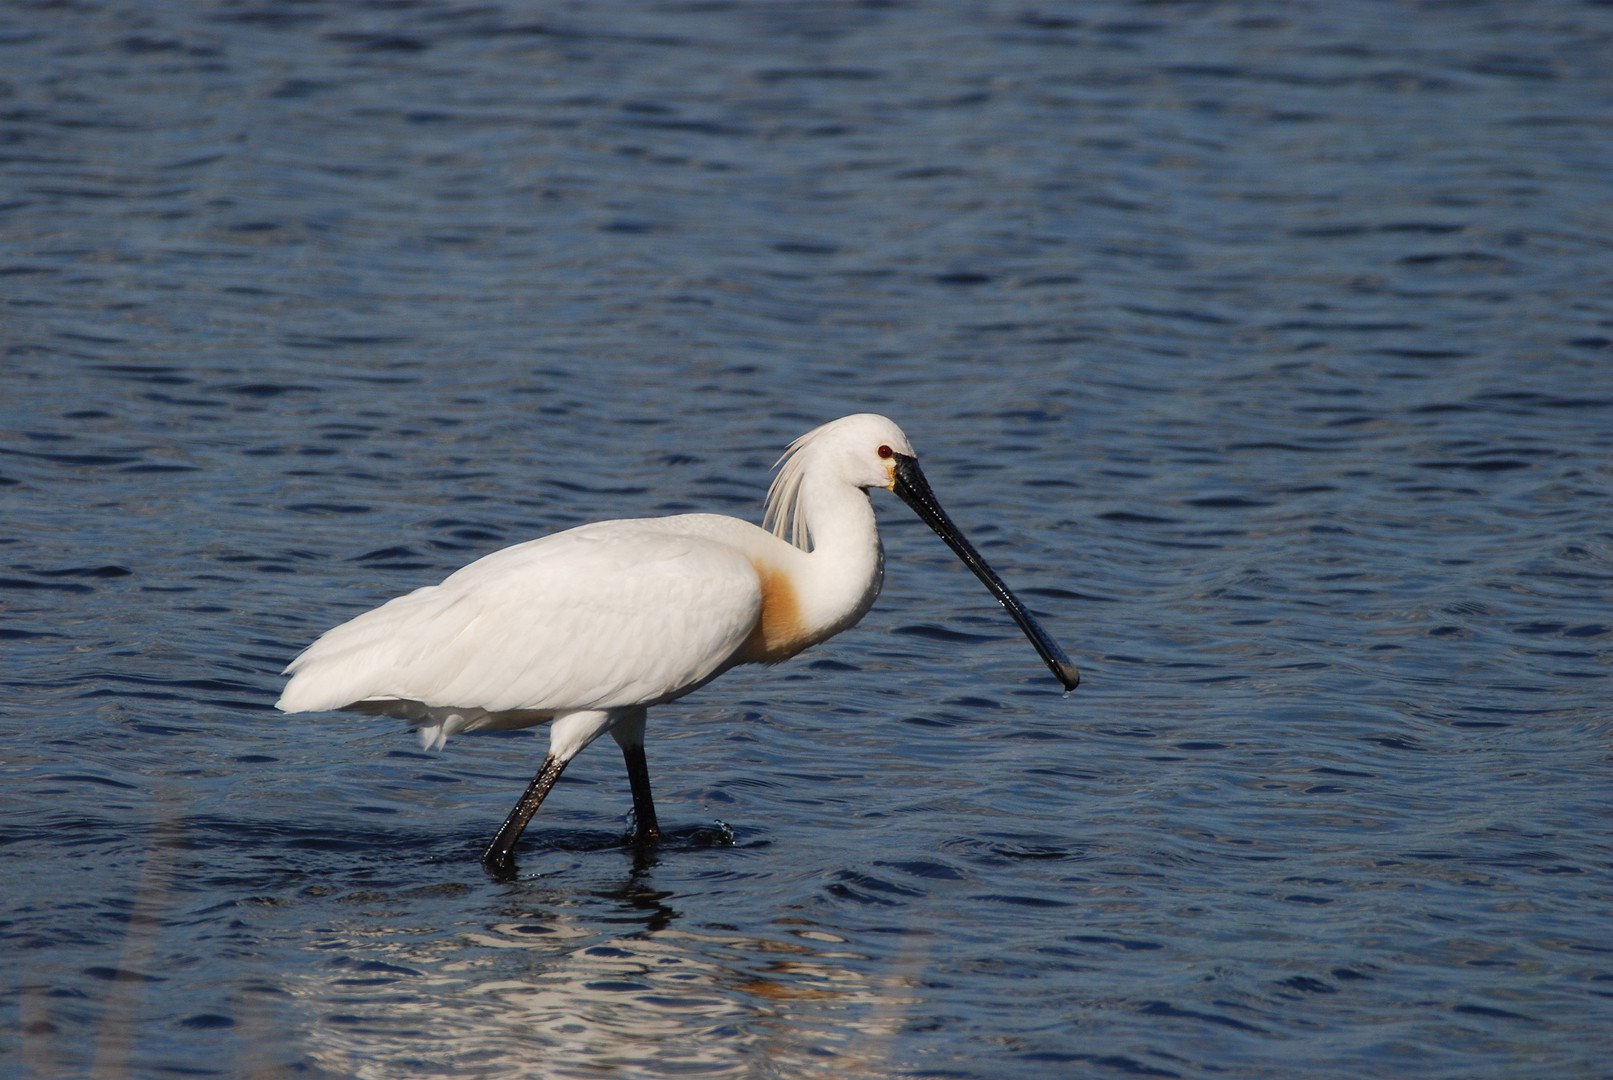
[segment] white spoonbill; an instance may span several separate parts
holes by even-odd
[[[1067,691],[1079,684],[1077,669],[956,528],[937,502],[902,431],[887,417],[860,413],[827,423],[795,440],[780,459],[767,499],[763,528],[732,517],[700,514],[595,522],[497,551],[460,569],[441,582],[398,597],[326,632],[286,667],[291,678],[276,706],[286,712],[342,709],[401,717],[417,727],[423,746],[440,747],[451,733],[551,724],[547,757],[482,858],[489,873],[509,878],[518,838],[571,758],[608,731],[625,755],[639,839],[659,838],[643,745],[647,708],[682,697],[738,664],[781,662],[859,622],[882,586],[883,554],[867,489],[891,489],[937,532],[1004,605]]]

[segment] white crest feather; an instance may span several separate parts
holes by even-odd
[[[763,526],[777,536],[803,550],[809,550],[811,541],[810,528],[800,505],[801,488],[809,454],[802,453],[817,435],[824,430],[820,427],[799,437],[791,443],[774,466],[777,472],[768,490],[765,507]]]

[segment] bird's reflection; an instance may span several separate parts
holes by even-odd
[[[344,1076],[386,1077],[442,1070],[491,1076],[638,1075],[696,1072],[704,1076],[794,1075],[879,1077],[900,1071],[891,1062],[893,1043],[915,1004],[919,961],[877,962],[837,934],[803,919],[780,919],[769,936],[687,928],[672,894],[651,884],[655,855],[647,850],[622,882],[583,897],[572,883],[564,888],[533,879],[516,883],[483,921],[451,934],[428,937],[406,927],[354,926],[345,934],[337,927],[324,946],[351,954],[326,980],[310,979],[297,988],[298,995],[320,1020],[309,1027],[309,1053],[320,1067]],[[348,976],[356,964],[396,975],[385,983],[356,986]]]

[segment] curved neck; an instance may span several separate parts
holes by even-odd
[[[804,514],[810,528],[812,549],[795,563],[796,589],[802,615],[814,644],[856,623],[871,607],[880,592],[883,575],[883,552],[876,528],[874,511],[867,492],[842,483],[807,477],[799,494],[798,513]]]

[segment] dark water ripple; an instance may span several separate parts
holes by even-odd
[[[972,9],[714,4],[541,10],[494,4],[202,6],[13,7],[0,16],[0,850],[0,1058],[27,1075],[1236,1076],[1600,1076],[1613,1049],[1607,691],[1613,660],[1613,312],[1606,295],[1613,22],[1598,3],[1167,5],[1128,2]],[[669,840],[650,856],[624,848],[628,793],[611,752],[584,754],[532,830],[518,883],[486,881],[475,858],[542,749],[529,735],[462,739],[433,756],[388,724],[274,713],[281,665],[326,626],[500,546],[598,517],[714,509],[754,516],[783,443],[827,417],[871,407],[899,418],[954,515],[1083,667],[1082,689],[1062,699],[1011,626],[916,519],[882,505],[888,588],[864,626],[780,669],[739,672],[655,718],[649,750]]]

